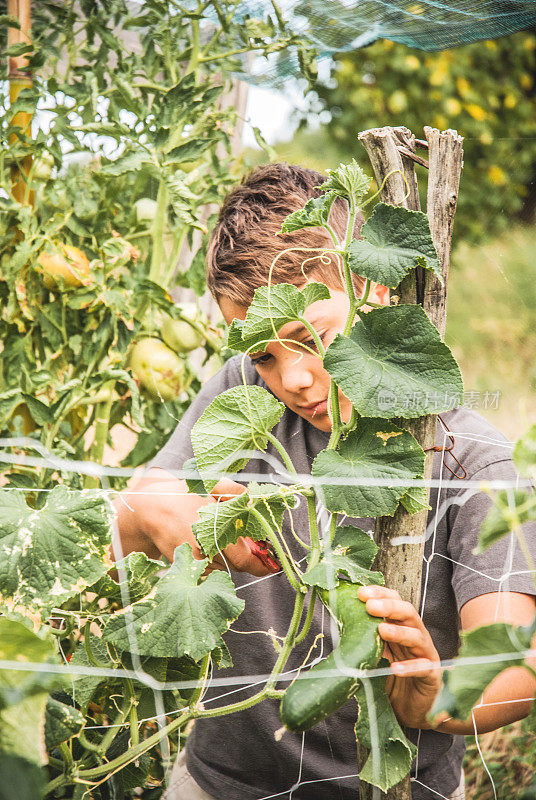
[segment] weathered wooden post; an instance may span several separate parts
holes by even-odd
[[[424,128],[426,141],[418,140],[406,127],[386,127],[362,132],[359,137],[368,153],[378,186],[382,186],[381,199],[387,203],[404,206],[412,210],[420,210],[415,162],[428,168],[427,209],[432,236],[442,268],[443,284],[428,270],[418,268],[407,276],[392,294],[392,299],[405,304],[420,303],[444,339],[446,320],[446,299],[453,223],[463,162],[462,138],[453,130],[442,131],[428,127]],[[420,609],[421,585],[427,510],[410,516],[400,505],[394,517],[379,517],[376,522],[375,539],[380,549],[374,567],[384,573],[386,586],[398,590],[403,599]],[[426,452],[425,479],[431,479],[436,435],[436,415],[432,414],[421,418],[398,421],[400,425],[410,431]],[[389,800],[411,800],[411,786],[409,776],[385,795],[374,791],[374,797],[385,797]],[[373,794],[371,785],[361,783],[360,800],[370,800]],[[396,537],[411,537],[415,542],[393,545],[392,540]],[[428,151],[428,161],[416,154],[416,145]]]
[[[8,27],[8,47],[16,45],[30,45],[31,15],[30,0],[7,0],[7,13],[16,20],[20,27]],[[32,86],[32,80],[28,64],[28,58],[26,54],[8,56],[8,67],[9,95],[11,105],[15,102],[21,91]],[[31,205],[33,204],[33,192],[27,190],[27,184],[25,178],[29,173],[32,165],[32,157],[27,155],[19,166],[11,166],[11,184],[13,197],[21,203],[25,201]],[[19,127],[26,136],[31,137],[31,131],[32,113],[25,111],[19,111],[13,115],[10,124]],[[10,144],[15,144],[17,140],[17,134],[10,134]]]

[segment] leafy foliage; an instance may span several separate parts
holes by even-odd
[[[159,582],[152,596],[138,601],[127,607],[110,621],[104,632],[105,640],[114,644],[121,650],[131,650],[134,645],[141,655],[153,655],[167,658],[188,655],[197,661],[215,649],[223,646],[221,635],[243,610],[244,601],[236,599],[232,582],[227,573],[213,572],[201,583],[200,579],[207,561],[194,561],[190,545],[184,544],[176,549],[174,562],[170,569]]]
[[[401,417],[414,418],[430,413],[448,410],[461,403],[462,381],[459,369],[449,349],[441,340],[439,334],[420,306],[395,306],[375,309],[361,316],[353,328],[349,337],[337,336],[326,352],[325,367],[361,415],[372,417]]]
[[[242,469],[250,459],[252,451],[264,450],[267,444],[267,436],[280,418],[284,410],[283,404],[278,401],[264,388],[253,386],[236,386],[218,396],[209,406],[194,425],[192,432],[192,444],[198,470],[203,475],[215,470],[232,472]],[[213,485],[218,481],[205,479],[205,485]]]
[[[536,154],[535,136],[536,124],[533,112],[536,60],[536,34],[528,30],[491,41],[480,42],[437,53],[428,53],[386,40],[376,42],[370,46],[337,56],[331,76],[317,85],[311,99],[310,111],[317,118],[322,109],[332,115],[325,131],[331,147],[338,146],[337,157],[346,160],[356,155],[355,131],[390,125],[404,125],[419,135],[425,123],[442,129],[453,128],[465,137],[464,169],[454,231],[455,239],[479,241],[506,228],[513,217],[520,214],[527,219],[533,215]],[[359,160],[362,165],[367,164],[364,151]]]
[[[391,423],[373,419],[360,419],[355,428],[341,443],[337,452],[328,449],[321,452],[313,463],[312,474],[316,477],[340,478],[340,484],[329,482],[321,488],[328,511],[343,513],[353,517],[360,517],[393,515],[401,498],[406,494],[407,488],[403,484],[390,487],[389,482],[394,479],[398,481],[422,479],[423,475],[425,454],[412,435]],[[360,480],[381,480],[381,485],[360,484]]]
[[[228,345],[232,349],[244,351],[254,349],[264,350],[267,342],[275,338],[280,328],[291,321],[298,321],[303,318],[303,313],[308,306],[315,302],[329,298],[330,294],[328,288],[323,284],[314,282],[306,284],[301,290],[290,284],[281,284],[257,289],[253,300],[249,308],[244,321],[234,319],[229,330]]]
[[[362,276],[392,288],[397,287],[410,270],[418,266],[427,267],[442,281],[441,270],[431,235],[427,216],[421,212],[412,212],[408,215],[405,209],[378,202],[369,220],[363,226],[361,231],[362,239],[353,241],[349,248],[349,263],[352,270]]]
[[[355,696],[359,706],[359,714],[355,729],[356,738],[372,750],[359,774],[360,779],[375,786],[386,792],[401,781],[408,773],[413,759],[416,755],[417,749],[405,736],[396,718],[385,691],[385,678],[375,678],[368,681],[372,702],[369,701],[364,683],[360,684]],[[374,742],[371,732],[373,727],[371,718],[374,714],[374,729],[378,734]],[[379,666],[388,666],[387,660],[381,659]]]

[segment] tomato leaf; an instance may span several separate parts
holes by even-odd
[[[513,460],[517,470],[523,476],[536,481],[536,424],[531,426],[528,430],[515,445],[513,453]]]
[[[213,400],[192,428],[191,441],[198,469],[204,480],[206,486],[212,488],[218,480],[212,478],[215,470],[234,472],[241,470],[251,458],[251,451],[264,451],[267,445],[267,435],[283,415],[285,407],[262,387],[240,385],[227,390]],[[212,472],[212,477],[205,477]]]
[[[383,575],[370,569],[378,548],[372,539],[361,529],[351,526],[343,526],[337,528],[333,541],[329,550],[325,551],[318,564],[304,573],[302,580],[308,585],[328,589],[336,583],[340,572],[344,573],[352,583],[364,585],[377,584],[384,585]]]
[[[221,636],[244,609],[244,601],[237,598],[233,584],[228,574],[221,571],[214,571],[201,581],[201,577],[207,564],[207,560],[194,560],[190,544],[183,544],[175,550],[174,562],[168,572],[157,584],[153,596],[137,602],[116,614],[104,629],[103,637],[105,641],[111,642],[121,650],[132,650],[135,646],[140,654],[167,657],[188,655],[197,661],[214,649],[222,646]]]
[[[17,609],[22,606],[33,612],[43,613],[52,607],[60,605],[94,583],[111,568],[108,552],[110,541],[110,526],[112,511],[105,494],[96,490],[68,491],[64,485],[57,485],[49,494],[45,505],[40,511],[29,507],[19,492],[0,492],[0,540],[4,554],[0,566],[0,597],[5,607]]]
[[[330,482],[322,486],[325,505],[331,512],[345,513],[352,517],[393,516],[401,498],[407,493],[409,487],[388,485],[394,479],[403,481],[423,478],[425,455],[413,436],[390,422],[373,419],[360,419],[356,427],[341,443],[338,451],[326,449],[320,452],[313,463],[312,473],[315,477],[341,478],[340,484]],[[358,483],[362,479],[376,479],[385,483],[381,485],[348,485],[348,479]]]
[[[451,409],[462,402],[463,385],[460,370],[450,350],[440,337],[439,333],[420,306],[402,305],[374,309],[360,316],[349,337],[338,335],[328,348],[324,360],[324,366],[361,415],[371,417],[396,417],[414,418]]]
[[[371,752],[359,775],[360,780],[378,787],[385,793],[398,783],[408,774],[413,759],[416,755],[417,749],[405,736],[396,718],[385,690],[386,677],[370,679],[369,684],[373,699],[373,710],[369,705],[364,685],[360,684],[355,694],[359,707],[359,714],[355,729],[356,739],[366,747],[371,748]],[[390,664],[385,658],[379,662],[378,667],[385,667]],[[372,712],[375,717],[375,725],[371,724]],[[375,735],[371,732],[375,729]]]
[[[0,659],[25,663],[31,662],[43,665],[43,669],[29,670],[5,669],[0,672],[0,763],[9,755],[20,757],[33,764],[42,765],[47,762],[44,736],[45,708],[49,692],[52,688],[64,685],[61,676],[46,670],[46,665],[57,663],[55,644],[50,636],[35,633],[31,628],[29,622],[7,617],[0,617]]]

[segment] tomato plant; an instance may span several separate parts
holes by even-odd
[[[204,292],[203,247],[193,257],[195,232],[205,233],[212,220],[204,211],[220,199],[234,179],[230,143],[238,119],[235,110],[221,101],[242,54],[252,51],[260,54],[302,47],[281,19],[243,26],[235,17],[233,2],[194,5],[189,11],[163,0],[153,0],[140,6],[119,0],[72,5],[47,0],[33,4],[30,40],[4,47],[2,58],[23,58],[17,92],[2,84],[4,114],[0,121],[0,435],[12,433],[14,410],[25,407],[22,448],[43,447],[52,455],[101,462],[105,445],[112,443],[110,432],[118,423],[135,434],[134,446],[121,463],[132,467],[144,463],[161,448],[201,383],[186,354],[203,344],[205,361],[220,350],[222,335],[203,316],[187,314],[172,298],[181,286]],[[8,486],[50,488],[59,481],[76,488],[99,485],[95,477],[21,465],[3,464]],[[0,24],[2,45],[19,23],[3,15]],[[149,355],[146,343],[143,368],[139,358],[140,342],[156,338]],[[159,389],[146,370],[159,373]],[[111,484],[120,487],[125,479],[112,477]],[[181,357],[167,350],[166,339]]]

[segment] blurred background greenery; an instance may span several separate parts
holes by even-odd
[[[275,142],[272,158],[306,165],[322,170],[354,157],[370,172],[367,155],[357,139],[359,130],[387,125],[406,125],[420,138],[424,125],[457,129],[464,137],[464,165],[456,218],[448,306],[447,340],[462,366],[466,391],[465,402],[488,418],[513,441],[536,419],[536,261],[535,257],[536,163],[536,31],[524,31],[501,39],[476,43],[449,51],[427,53],[385,40],[335,59],[331,72],[308,97],[308,109],[300,113],[298,130],[290,141]],[[246,151],[246,167],[271,160],[264,151]],[[425,170],[418,168],[424,209],[426,187]],[[328,117],[328,121],[320,125],[317,120]]]

